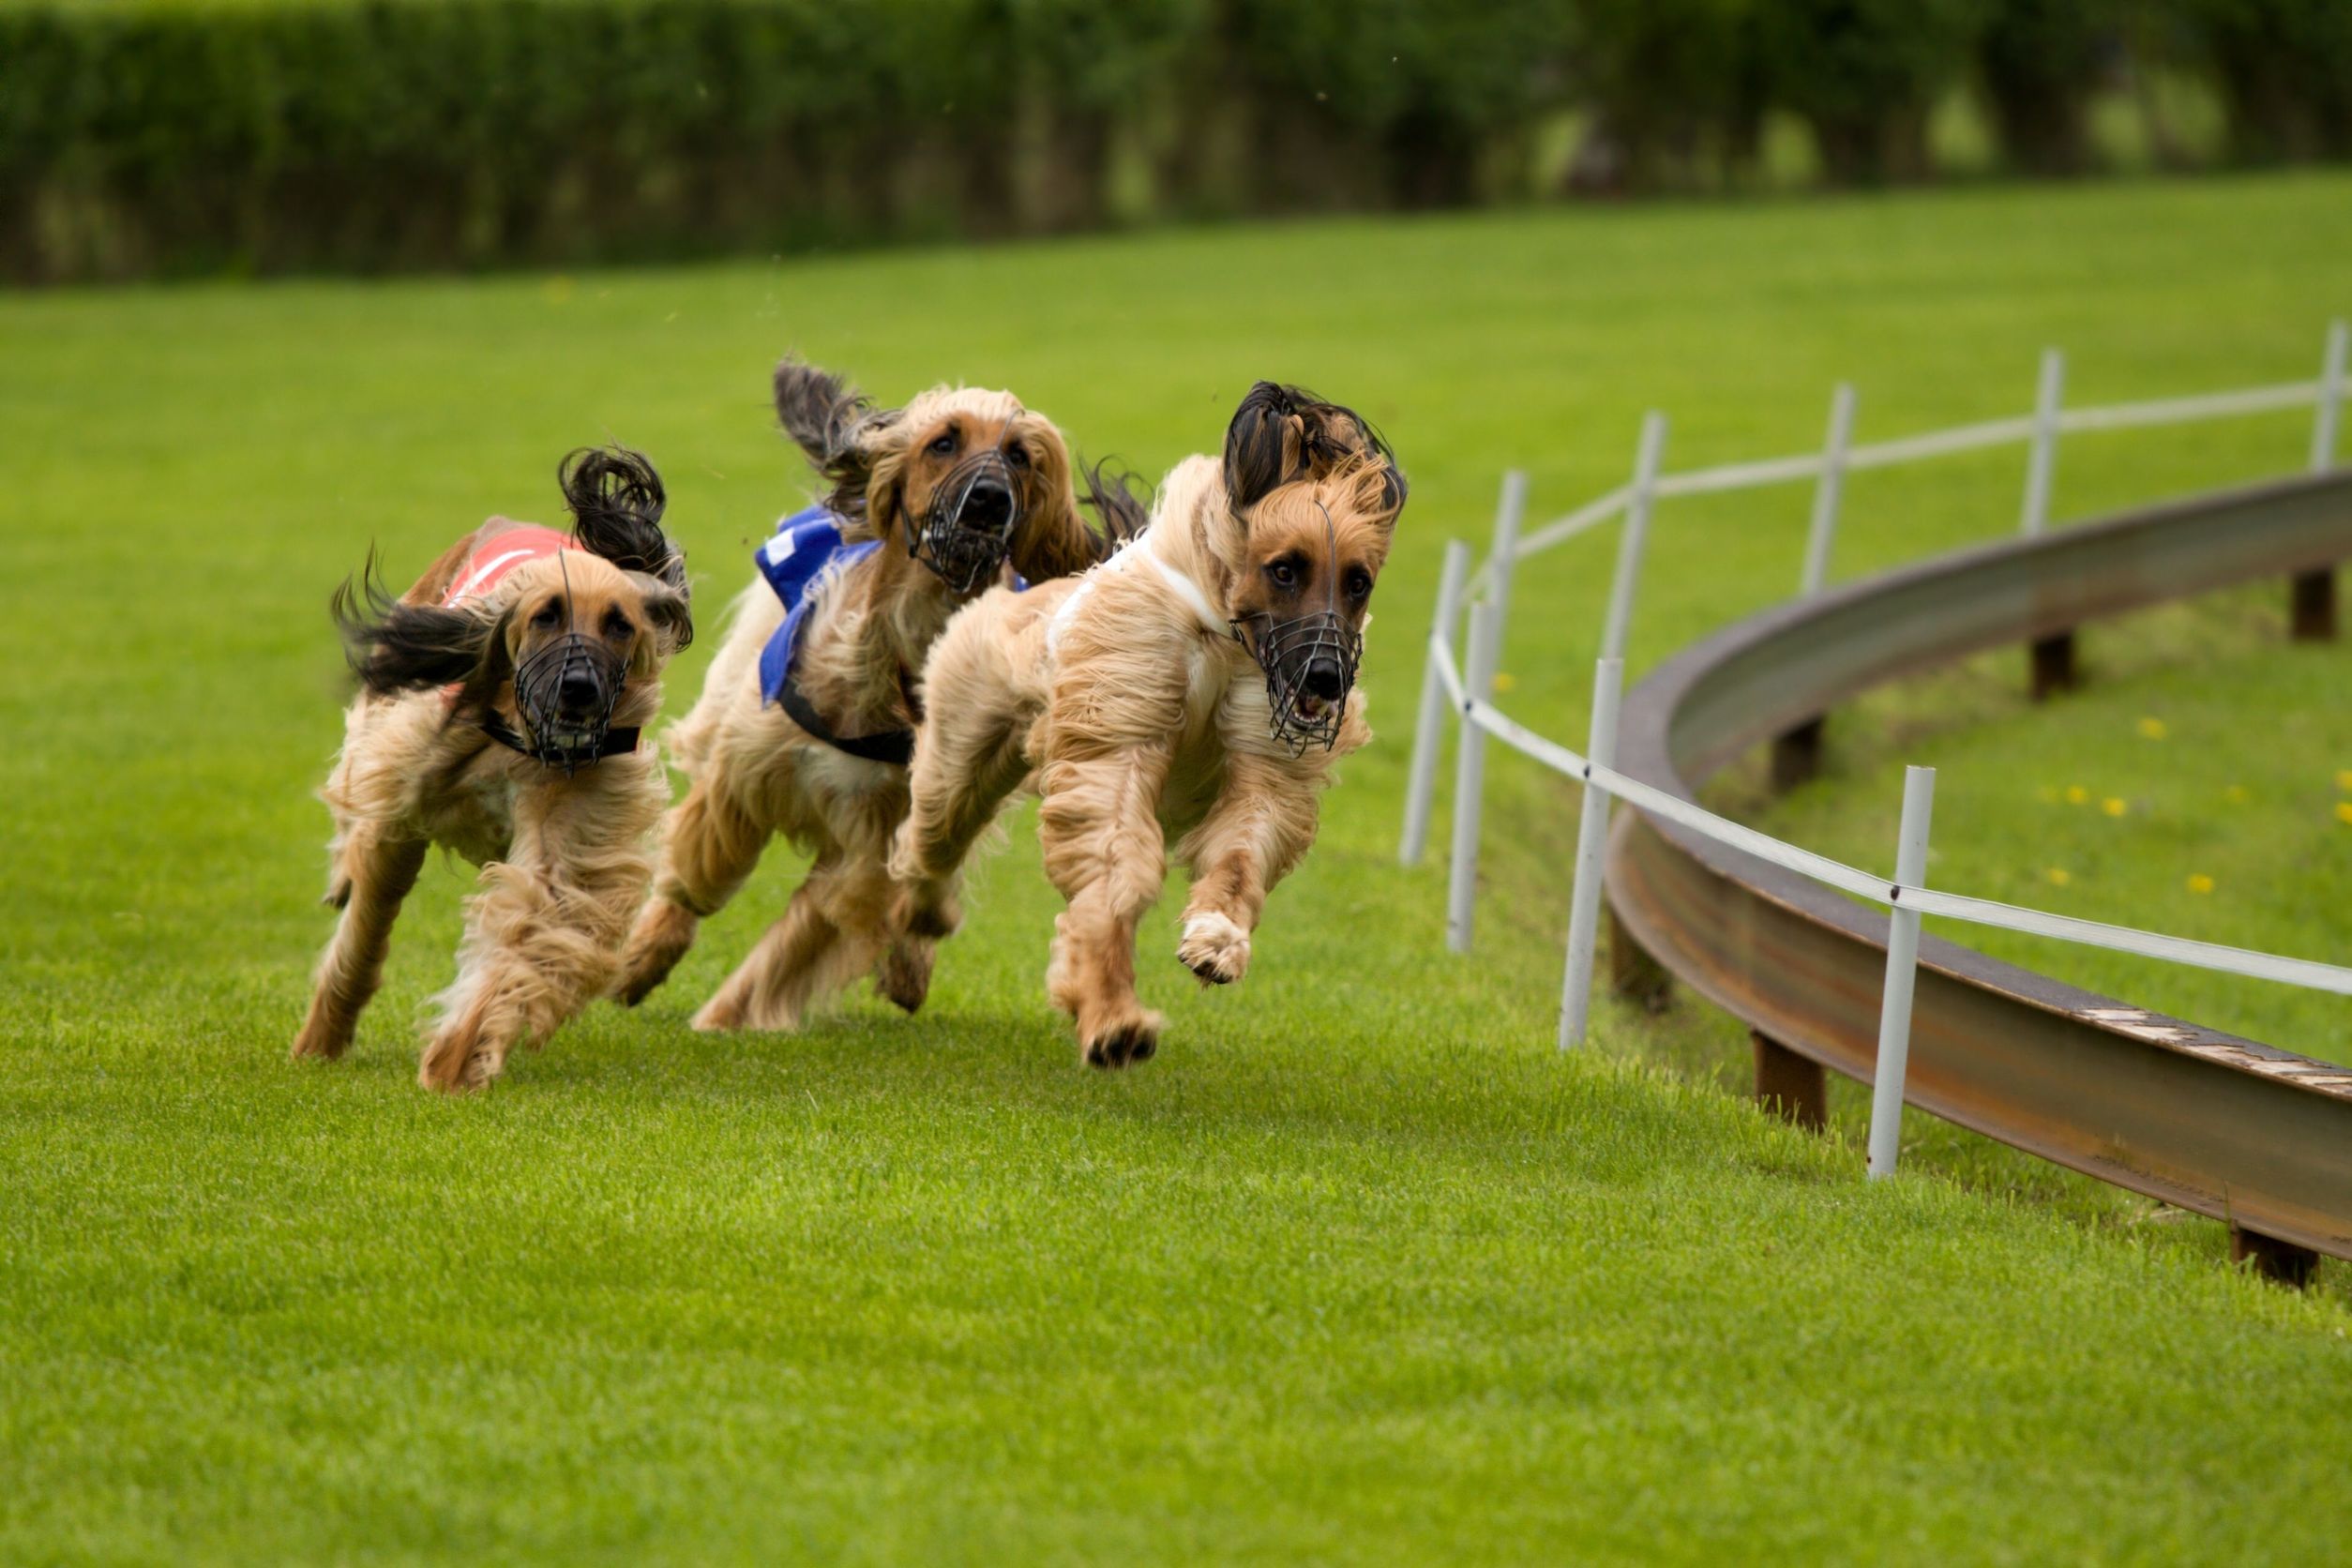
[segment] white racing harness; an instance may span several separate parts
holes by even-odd
[[[1150,530],[1123,546],[1108,560],[1086,571],[1076,588],[1056,611],[1047,627],[1045,648],[1049,660],[1057,656],[1059,644],[1080,607],[1104,574],[1127,572],[1138,558],[1147,561],[1193,612],[1202,629],[1215,636],[1231,636],[1230,625],[1215,612],[1204,592],[1192,578],[1161,559],[1153,547],[1155,532]]]

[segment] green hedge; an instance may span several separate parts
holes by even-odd
[[[1964,80],[1982,84],[2017,165],[2041,171],[2082,166],[2082,108],[2126,41],[2150,38],[2215,82],[2244,157],[2343,156],[2352,145],[2352,0],[0,0],[0,272],[29,280],[209,270],[360,269],[587,261],[1074,229],[1159,217],[1461,203],[1530,191],[1542,131],[1570,111],[1587,116],[1592,179],[1619,188],[1690,183],[1700,167],[1737,177],[1775,110],[1809,123],[1829,178],[1862,182],[1923,173],[1928,111]]]

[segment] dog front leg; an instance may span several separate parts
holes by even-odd
[[[1179,848],[1195,876],[1182,923],[1178,957],[1205,984],[1229,984],[1242,978],[1250,960],[1252,937],[1272,887],[1295,867],[1314,839],[1318,821],[1317,784],[1279,760],[1243,752],[1229,753],[1226,782],[1210,812]]]
[[[695,941],[701,920],[716,913],[734,896],[757,866],[770,835],[767,825],[752,821],[735,801],[700,778],[665,820],[663,847],[652,894],[638,915],[624,953],[617,1000],[633,1008],[661,984]]]
[[[1048,876],[1069,902],[1058,920],[1047,983],[1054,1003],[1074,1018],[1085,1063],[1113,1068],[1153,1055],[1164,1019],[1142,1006],[1135,989],[1134,948],[1138,923],[1158,897],[1165,875],[1165,848],[1156,810],[1171,761],[1160,746],[1136,746],[1107,751],[1083,761],[1055,761],[1046,769],[1039,827]]]
[[[910,772],[908,811],[890,846],[890,870],[898,889],[891,922],[893,929],[921,942],[944,938],[960,923],[955,897],[961,867],[1003,804],[1029,771],[1021,738],[1032,716],[1005,669],[1000,610],[984,603],[955,621],[930,654],[924,678],[926,714]]]
[[[351,1044],[360,1014],[380,985],[390,932],[403,901],[418,877],[428,848],[425,840],[396,836],[372,822],[348,823],[336,847],[329,900],[341,907],[336,931],[321,959],[308,1016],[292,1047],[293,1057],[339,1057]]]
[[[624,774],[613,761],[598,766],[616,770],[586,783],[555,783],[547,792],[558,798],[543,804],[527,792],[518,809],[515,840],[508,860],[485,867],[477,893],[469,900],[458,980],[440,999],[441,1018],[424,1051],[419,1076],[422,1085],[453,1093],[483,1087],[497,1077],[516,1044],[538,1045],[617,980],[619,950],[632,912],[644,896],[651,869],[641,840],[659,812],[660,783],[650,766]]]

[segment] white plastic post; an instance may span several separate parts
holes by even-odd
[[[1918,910],[1904,908],[1898,897],[1892,908],[1868,1141],[1868,1175],[1875,1180],[1893,1174],[1898,1158],[1921,917]],[[1895,882],[1915,888],[1924,885],[1936,770],[1914,766],[1907,768],[1896,859]]]
[[[1825,586],[1842,495],[1842,483],[1853,423],[1855,398],[1851,384],[1840,383],[1833,395],[1824,451],[1823,466],[1815,496],[1802,585],[1804,596],[1816,595]]]
[[[1448,901],[1448,946],[1455,953],[1468,953],[1471,947],[1483,788],[1485,731],[1468,721],[1466,714],[1458,736]],[[1490,604],[1473,604],[1469,612],[1468,660],[1463,686],[1468,698],[1483,701],[1490,689],[1498,654],[1497,619]]]
[[[1511,619],[1511,574],[1519,568],[1519,524],[1527,516],[1527,473],[1521,469],[1512,468],[1502,471],[1502,494],[1495,501],[1495,544],[1486,556],[1486,602],[1495,609],[1495,647],[1501,648],[1504,630]],[[1471,694],[1483,701],[1494,693],[1483,690]]]
[[[2045,530],[2054,472],[2064,377],[2064,356],[2058,349],[2045,350],[2042,358],[2027,484],[2021,510],[2021,533],[2036,536]]]
[[[1601,649],[1603,658],[1621,658],[1624,655],[1647,533],[1666,430],[1664,414],[1653,411],[1646,415],[1640,435],[1635,473],[1625,514]]]
[[[1447,708],[1446,692],[1433,651],[1425,658],[1425,676],[1410,773],[1403,830],[1400,842],[1400,864],[1410,867],[1419,864],[1425,851],[1443,724]],[[1447,542],[1433,623],[1433,639],[1453,647],[1462,586],[1468,572],[1470,547],[1459,538]]]
[[[1608,824],[1610,796],[1586,775],[1573,888],[1558,1045],[1563,1050],[1581,1047],[1586,1041],[1603,876],[1602,864]],[[1588,761],[1602,767],[1613,767],[1623,665],[1621,658],[1605,657],[1597,661],[1588,743]]]
[[[2347,353],[2352,347],[2352,329],[2343,318],[2331,322],[2324,355],[2320,388],[2314,418],[2310,464],[2313,473],[2323,473],[2333,466],[2342,407],[2346,396]]]

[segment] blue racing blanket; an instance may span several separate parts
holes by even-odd
[[[789,673],[798,633],[821,581],[829,572],[844,569],[880,548],[878,541],[845,542],[839,518],[822,505],[814,505],[780,520],[775,535],[755,552],[755,562],[787,611],[785,620],[763,648],[759,666],[763,703],[776,702]]]

